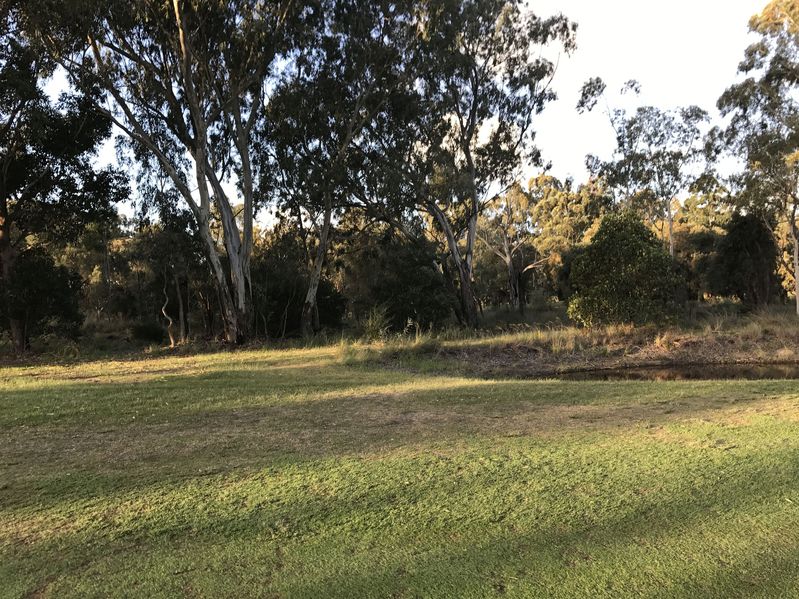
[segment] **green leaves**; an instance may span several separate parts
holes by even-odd
[[[590,326],[607,323],[644,323],[663,320],[676,311],[684,284],[676,270],[674,262],[650,230],[631,212],[609,215],[604,218],[592,242],[583,248],[572,262],[569,283],[575,292],[570,301],[568,311],[570,317],[583,325]]]

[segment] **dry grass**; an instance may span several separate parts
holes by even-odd
[[[488,331],[470,332],[450,330],[434,335],[427,334],[411,337],[395,336],[378,343],[342,342],[338,353],[343,363],[377,362],[424,371],[444,370],[486,376],[542,377],[567,371],[676,364],[721,364],[794,362],[799,355],[799,318],[787,309],[773,309],[744,316],[727,314],[713,315],[691,326],[635,327],[628,325],[612,325],[589,329],[563,325],[516,329],[510,332],[492,333]]]

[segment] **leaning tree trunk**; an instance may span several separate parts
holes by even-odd
[[[163,293],[165,301],[160,310],[167,321],[167,330],[170,342],[170,348],[175,348],[175,339],[173,329],[173,319],[168,315],[167,308],[169,302],[168,289],[168,279],[166,270],[164,270],[164,280]]]
[[[302,310],[300,326],[302,336],[306,338],[311,336],[314,332],[314,317],[316,306],[317,294],[327,248],[332,216],[332,201],[328,198],[325,205],[322,228],[320,232],[319,242],[310,275],[308,288]]]

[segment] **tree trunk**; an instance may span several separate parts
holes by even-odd
[[[169,315],[166,309],[169,301],[168,292],[168,279],[166,270],[164,270],[164,280],[163,293],[165,301],[162,306],[161,311],[168,323],[167,330],[170,342],[170,348],[175,348],[175,339],[173,331],[173,319]]]
[[[186,280],[185,288],[186,292],[185,299],[185,323],[186,341],[192,334],[190,323],[191,299],[191,289],[190,280],[189,276],[188,271],[184,271],[185,280]]]
[[[179,334],[179,343],[181,344],[185,343],[187,338],[186,331],[185,321],[184,304],[181,290],[179,280],[176,274],[173,271],[173,279],[178,302]]]
[[[316,306],[316,298],[327,248],[332,216],[332,202],[329,197],[326,201],[322,228],[320,232],[320,237],[309,280],[309,284],[302,310],[300,326],[302,336],[305,338],[311,337],[314,332],[314,314]]]
[[[796,313],[799,317],[799,231],[796,224],[795,217],[792,217],[790,225],[793,249],[794,286]]]
[[[453,284],[453,275],[445,258],[440,263],[440,267],[446,288],[452,295],[454,297],[459,298],[460,296],[458,291]],[[465,325],[466,323],[463,313],[460,300],[454,307],[455,316],[460,325]]]
[[[207,255],[218,294],[221,309],[225,340],[230,343],[237,344],[243,342],[244,336],[239,324],[239,314],[234,304],[227,278],[220,259],[217,248],[207,222],[198,222],[198,227],[206,245]]]
[[[674,258],[675,254],[675,251],[673,235],[673,217],[674,217],[671,206],[671,201],[667,206],[667,212],[668,234],[669,252],[671,257]]]
[[[468,261],[462,258],[457,242],[451,227],[441,209],[432,202],[427,205],[433,213],[446,237],[448,248],[458,274],[460,289],[459,297],[465,325],[476,329],[479,324],[479,315],[471,278],[471,269]]]
[[[26,351],[29,347],[29,341],[24,320],[12,316],[10,287],[12,280],[14,268],[18,253],[11,243],[10,234],[10,221],[7,214],[6,204],[3,200],[0,204],[0,276],[2,277],[5,294],[4,302],[9,313],[9,328],[14,349],[20,353]]]
[[[509,298],[509,302],[512,307],[520,312],[523,312],[522,305],[519,284],[519,278],[512,259],[507,259],[506,263],[508,271]]]

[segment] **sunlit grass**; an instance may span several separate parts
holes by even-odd
[[[387,346],[342,345],[325,348],[228,353],[6,368],[0,372],[0,596],[100,597],[247,596],[286,597],[575,597],[620,596],[705,597],[799,596],[799,388],[795,381],[623,382],[572,382],[493,379],[384,368],[359,354]],[[431,364],[439,345],[416,339]]]

